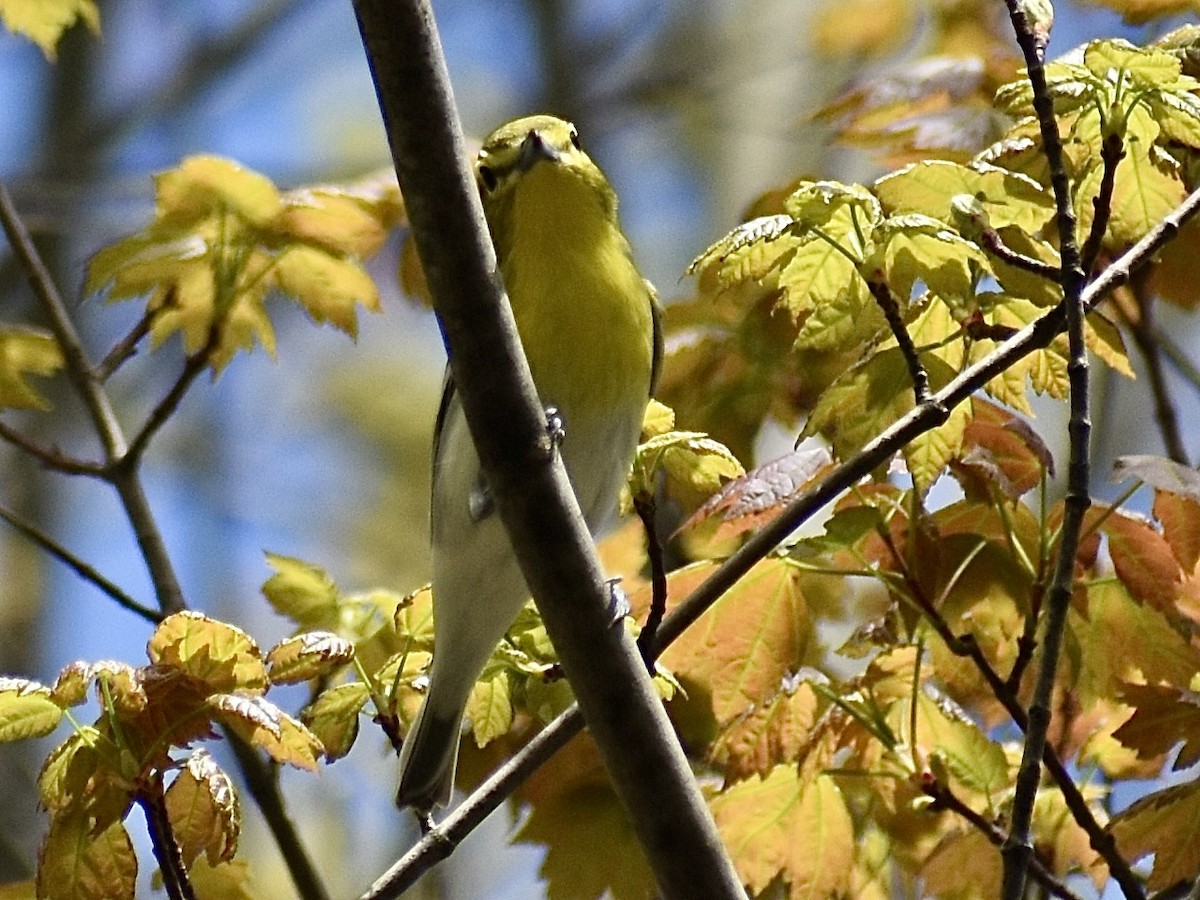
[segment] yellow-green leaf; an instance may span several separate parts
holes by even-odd
[[[1045,189],[1034,180],[1018,173],[983,163],[968,166],[944,161],[931,160],[911,164],[878,180],[873,188],[885,207],[891,214],[918,213],[949,223],[954,221],[951,204],[955,197],[965,194],[976,198],[980,203],[991,227],[998,229],[1013,225],[1031,233],[1036,232],[1054,216],[1054,201]]]
[[[165,794],[166,810],[185,865],[189,867],[203,853],[210,865],[231,860],[236,853],[240,828],[240,811],[237,795],[230,779],[206,750],[198,749],[193,751]]]
[[[267,552],[265,556],[269,565],[276,572],[262,586],[261,591],[276,612],[290,619],[303,629],[328,629],[337,626],[340,595],[334,582],[323,568],[293,557]]]
[[[268,178],[225,158],[206,155],[187,157],[178,167],[155,175],[157,217],[181,227],[223,212],[230,212],[254,226],[262,226],[278,215],[282,207],[279,192]]]
[[[780,876],[791,899],[845,896],[855,856],[854,825],[841,792],[830,776],[821,774],[810,780],[800,778],[794,765],[776,766],[768,775],[734,783],[711,801],[712,811],[722,838],[745,885],[757,896]]]
[[[272,274],[273,283],[284,293],[296,299],[316,322],[329,322],[352,336],[357,333],[356,304],[372,311],[379,311],[378,290],[373,280],[356,260],[333,255],[313,246],[291,245],[278,255]]]
[[[285,194],[278,226],[287,237],[318,245],[335,254],[346,254],[358,258],[365,258],[377,252],[386,239],[392,224],[375,198],[334,187],[304,188]]]
[[[62,718],[63,710],[54,700],[50,689],[38,682],[10,677],[0,677],[0,742],[8,742],[38,737],[48,734],[56,728]]]
[[[94,34],[98,34],[100,29],[99,12],[94,0],[0,0],[0,20],[12,32],[26,36],[40,47],[49,61],[55,61],[58,42],[64,32],[78,21],[82,21]]]
[[[327,760],[332,762],[348,753],[357,736],[359,728],[359,714],[370,697],[369,689],[363,682],[355,680],[323,690],[301,713],[301,720],[321,742]]]
[[[86,812],[70,811],[52,817],[49,831],[42,846],[38,866],[38,897],[56,900],[133,900],[136,886],[137,860],[130,838],[122,823],[116,821],[98,833],[93,833],[94,821]]]
[[[57,372],[63,365],[62,352],[56,340],[49,334],[36,329],[4,325],[0,329],[0,408],[24,408],[47,409],[50,404],[30,385],[27,375],[48,376]]]
[[[354,656],[354,643],[327,631],[309,631],[282,641],[270,650],[266,660],[270,680],[275,684],[298,683],[329,674],[350,662]]]
[[[473,735],[477,746],[482,747],[507,733],[513,722],[512,686],[508,670],[499,666],[489,668],[473,687],[467,703],[466,715],[471,723]]]
[[[151,662],[177,668],[206,683],[213,692],[226,692],[234,690],[264,690],[267,684],[266,671],[259,648],[252,638],[239,628],[193,611],[186,611],[171,615],[160,624],[148,643],[147,652]]]

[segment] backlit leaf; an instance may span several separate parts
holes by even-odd
[[[9,31],[26,36],[40,47],[49,61],[55,61],[57,45],[63,33],[78,21],[82,21],[94,34],[98,34],[100,29],[99,11],[94,0],[0,0],[0,20]]]
[[[317,771],[316,763],[323,750],[317,738],[301,723],[261,696],[234,694],[216,694],[208,699],[219,720],[231,728],[252,745],[263,750],[275,761],[310,771]]]
[[[1124,745],[1133,749],[1143,758],[1160,757],[1181,742],[1182,746],[1173,766],[1174,770],[1185,768],[1200,760],[1200,696],[1189,690],[1166,685],[1150,685],[1126,684],[1120,690],[1120,700],[1134,707],[1133,715],[1114,732],[1114,737]]]
[[[333,581],[323,568],[296,558],[268,552],[266,556],[267,562],[275,572],[262,586],[262,592],[275,611],[291,620],[303,629],[329,629],[337,626],[339,593]]]
[[[185,865],[189,867],[203,853],[210,865],[231,860],[236,853],[240,828],[240,813],[237,795],[229,778],[207,751],[200,749],[193,751],[165,794],[166,810]]]
[[[507,733],[512,726],[514,713],[510,672],[502,667],[486,671],[473,687],[468,701],[466,714],[471,723],[473,736],[478,747],[482,747]]]
[[[801,592],[797,569],[784,559],[768,559],[760,562],[663,653],[661,660],[690,694],[711,699],[711,710],[718,723],[726,723],[777,693],[786,675],[799,667],[808,642],[810,625],[804,596]],[[701,563],[673,572],[669,580],[669,597],[681,599],[711,571],[714,564]],[[635,608],[646,605],[643,597],[630,598]]]
[[[171,615],[160,624],[148,642],[147,653],[153,663],[177,668],[204,682],[215,692],[228,692],[234,690],[264,690],[267,684],[266,671],[259,648],[252,638],[239,628],[193,611],[186,611]]]
[[[74,811],[52,816],[50,827],[40,852],[38,870],[38,897],[59,900],[133,900],[136,886],[137,860],[130,838],[122,823],[116,822],[93,834],[93,819],[85,812]]]
[[[782,878],[791,899],[844,896],[856,853],[853,823],[841,792],[831,777],[822,773],[809,781],[799,777],[795,765],[781,765],[762,778],[756,776],[734,783],[711,801],[711,809],[724,842],[744,883],[755,896],[765,890],[776,878]]]
[[[323,690],[301,713],[301,720],[321,742],[327,760],[332,762],[348,753],[358,734],[360,712],[370,698],[369,688],[363,682],[355,680]]]
[[[276,684],[298,683],[329,674],[350,662],[354,655],[354,644],[328,631],[307,631],[279,643],[269,651],[266,660],[270,680]]]
[[[357,335],[357,316],[356,307],[360,305],[371,311],[379,311],[378,290],[373,280],[356,260],[333,255],[315,247],[293,244],[277,257],[272,274],[273,283],[284,293],[296,298],[316,322],[328,322],[352,336]]]
[[[281,211],[281,200],[278,192],[269,179],[230,160],[215,156],[198,155],[185,158],[180,165],[155,176],[157,216],[178,226],[193,224],[219,212],[230,211],[253,225],[264,225]]]
[[[0,742],[8,742],[44,736],[53,731],[61,720],[64,711],[53,699],[50,689],[34,681],[9,677],[0,677]]]
[[[63,366],[63,357],[57,341],[50,335],[42,331],[23,327],[2,325],[0,329],[0,408],[23,408],[48,409],[50,404],[29,384],[28,376],[51,376]]]
[[[1116,841],[1119,852],[1127,859],[1135,860],[1149,853],[1154,854],[1154,865],[1146,886],[1149,891],[1162,890],[1180,881],[1194,878],[1200,867],[1200,781],[1193,781],[1163,789],[1140,799],[1112,819],[1108,829]]]
[[[1200,503],[1183,495],[1160,489],[1155,491],[1153,511],[1156,519],[1162,524],[1163,534],[1181,568],[1186,572],[1194,571],[1200,559]]]
[[[739,781],[755,774],[766,777],[776,765],[796,761],[800,749],[807,741],[822,704],[810,683],[802,681],[790,689],[786,688],[724,729],[710,751],[713,759],[722,769],[727,782]]]
[[[1048,192],[1032,179],[1008,170],[980,163],[967,166],[944,161],[930,160],[909,165],[880,179],[875,185],[875,191],[888,212],[893,214],[918,213],[949,223],[954,222],[950,203],[956,196],[966,194],[980,200],[991,227],[998,229],[1014,225],[1028,232],[1036,232],[1050,220],[1054,213],[1054,202]]]

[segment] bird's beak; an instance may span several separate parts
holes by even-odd
[[[540,161],[557,161],[560,156],[559,150],[548,144],[537,130],[531,130],[522,143],[516,168],[525,173]]]

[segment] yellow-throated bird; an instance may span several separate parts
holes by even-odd
[[[573,124],[545,115],[517,119],[489,135],[474,165],[478,187],[526,357],[542,404],[557,409],[565,430],[560,452],[587,524],[594,533],[614,518],[618,496],[629,470],[662,350],[653,289],[639,273],[618,220],[616,195],[604,175],[583,150]],[[398,803],[425,810],[450,800],[464,709],[474,682],[529,595],[508,539],[492,504],[452,381],[448,376],[435,429],[432,498],[432,576],[435,642],[428,692],[401,751]]]

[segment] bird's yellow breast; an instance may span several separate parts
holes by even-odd
[[[652,301],[649,288],[636,267],[613,210],[606,207],[594,184],[559,166],[541,163],[524,175],[492,222],[499,258],[519,332],[542,402],[560,407],[569,418],[600,413],[615,406],[638,403],[648,397],[653,359]]]

